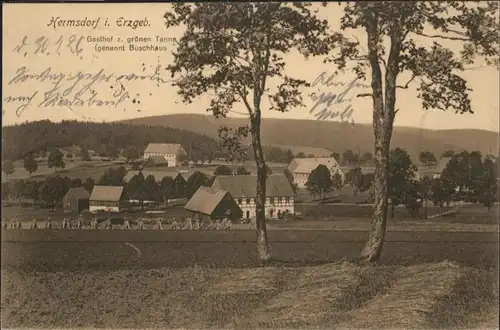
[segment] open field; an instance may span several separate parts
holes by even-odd
[[[112,328],[229,328],[238,329],[271,328],[459,328],[494,329],[498,324],[498,286],[495,271],[461,266],[453,262],[443,261],[409,266],[393,265],[378,265],[360,266],[354,263],[342,262],[306,267],[275,267],[234,269],[193,267],[180,269],[166,268],[132,270],[126,269],[67,272],[63,271],[36,271],[2,270],[2,297],[1,303],[2,327],[60,328],[93,327]]]
[[[84,230],[60,230],[12,230],[2,231],[2,267],[40,270],[49,269],[54,270],[117,269],[128,268],[137,269],[167,267],[187,267],[195,265],[221,267],[249,267],[256,266],[255,232],[251,230],[209,231],[100,230],[96,231]],[[407,265],[448,260],[471,266],[497,267],[498,232],[402,232],[389,231],[386,236],[386,241],[380,263],[392,265]],[[368,231],[282,230],[270,230],[268,234],[272,253],[278,262],[307,264],[334,262],[346,257],[350,259],[358,256],[368,236]]]
[[[243,329],[264,328],[450,328],[493,329],[498,325],[498,229],[480,232],[479,227],[488,225],[448,223],[448,229],[439,224],[440,230],[454,230],[468,226],[477,232],[436,231],[415,231],[422,223],[398,221],[398,225],[390,222],[381,259],[377,265],[358,265],[356,260],[368,237],[367,219],[344,219],[336,221],[305,221],[305,231],[299,220],[288,223],[270,221],[268,234],[273,261],[266,267],[257,267],[254,230],[209,231],[129,230],[2,230],[2,296],[1,304],[2,328],[79,327],[136,328],[231,328]],[[337,226],[333,228],[311,229],[326,224]],[[337,227],[343,223],[348,232]],[[354,231],[361,224],[365,226],[362,230]],[[299,226],[298,230],[291,230],[289,226]]]

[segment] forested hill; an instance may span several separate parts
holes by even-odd
[[[217,150],[217,142],[213,139],[203,135],[176,128],[141,125],[133,125],[121,123],[102,123],[71,121],[63,121],[58,124],[44,119],[43,121],[30,122],[12,126],[2,127],[2,155],[3,159],[17,160],[23,158],[27,153],[46,151],[55,148],[78,146],[93,150],[104,156],[114,154],[118,150],[131,146],[139,148],[141,152],[149,142],[164,143],[181,143],[188,152],[191,142],[193,159],[202,159],[207,155]]]
[[[261,130],[263,143],[276,146],[287,145],[321,148],[327,149],[333,152],[342,152],[349,149],[354,150],[360,148],[361,153],[373,151],[374,138],[372,125],[358,124],[353,125],[327,121],[263,118]],[[393,138],[391,142],[391,148],[399,147],[408,151],[414,161],[418,161],[419,151],[428,150],[439,156],[445,151],[450,150],[460,151],[465,150],[469,151],[478,150],[485,154],[491,150],[494,154],[498,153],[499,133],[490,131],[470,129],[442,130],[432,130],[408,127],[401,127],[395,126],[393,133]],[[249,120],[242,118],[232,118],[216,119],[212,116],[199,114],[174,114],[168,115],[131,119],[123,122],[134,124],[151,124],[183,129],[195,127],[197,132],[212,137],[217,136],[217,130],[222,124],[231,127],[235,127],[247,124]]]

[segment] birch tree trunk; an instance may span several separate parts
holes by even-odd
[[[266,181],[267,177],[266,168],[261,142],[260,133],[260,111],[255,111],[252,121],[251,129],[252,143],[257,170],[256,216],[257,247],[258,258],[262,262],[268,262],[270,259],[270,254],[268,246],[265,213],[266,187]]]
[[[400,41],[395,33],[391,36],[391,46],[385,76],[385,96],[382,84],[382,74],[379,62],[379,55],[377,49],[377,45],[379,33],[376,19],[373,19],[367,28],[368,36],[368,56],[372,72],[372,81],[371,81],[373,105],[373,125],[375,141],[374,156],[375,169],[373,185],[374,187],[374,202],[372,218],[372,226],[369,238],[361,254],[361,260],[374,261],[378,260],[382,251],[386,231],[388,202],[388,169],[390,144],[395,113],[396,80],[398,72],[397,61],[396,61],[400,51]]]

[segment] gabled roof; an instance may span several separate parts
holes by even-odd
[[[324,165],[330,170],[335,169],[341,171],[340,167],[338,163],[334,157],[324,157],[322,158],[294,158],[289,165],[288,168],[292,173],[296,173],[309,174],[320,165]]]
[[[228,194],[228,192],[220,189],[201,186],[195,193],[187,203],[184,207],[187,211],[198,212],[207,215],[211,215],[215,209]]]
[[[235,198],[256,197],[257,177],[256,175],[228,175],[226,176],[216,176],[212,185],[212,187],[227,191]],[[266,188],[266,197],[289,197],[294,196],[292,188],[287,178],[281,174],[272,174],[267,177]]]
[[[149,153],[170,154],[177,154],[184,151],[184,150],[181,144],[158,143],[149,143],[144,152],[145,153]]]
[[[132,170],[128,171],[124,178],[124,182],[127,183],[136,175],[140,173],[141,171],[143,175],[145,179],[150,175],[152,175],[155,177],[155,181],[159,182],[165,177],[172,177],[172,179],[175,179],[180,173],[176,172],[158,171],[150,171],[146,170],[140,171],[136,170]]]
[[[92,201],[118,201],[120,200],[123,193],[123,187],[121,186],[94,186],[94,187],[90,196],[89,200]]]
[[[64,199],[70,198],[83,199],[89,199],[90,197],[90,195],[88,191],[83,187],[75,187],[77,188],[72,188],[65,194]]]
[[[444,170],[449,162],[452,158],[453,157],[441,157],[441,158],[435,168],[434,173],[437,174],[441,174]]]

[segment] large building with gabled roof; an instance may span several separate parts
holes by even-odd
[[[151,157],[154,157],[158,160],[156,156],[160,156],[164,158],[167,162],[167,167],[174,167],[178,166],[179,162],[179,157],[182,155],[186,155],[186,151],[184,149],[181,144],[159,143],[149,143],[144,152],[144,161]]]
[[[325,165],[329,170],[332,176],[338,173],[341,177],[343,183],[345,179],[345,175],[342,170],[340,166],[334,157],[324,157],[320,158],[294,158],[288,166],[288,170],[292,173],[294,178],[294,182],[298,188],[305,188],[308,179],[311,172],[315,169],[320,165]]]
[[[255,218],[256,214],[256,206],[255,202],[257,193],[257,175],[222,175],[215,177],[211,187],[227,191],[235,200],[243,212],[243,217],[247,219]],[[294,214],[294,192],[286,176],[279,174],[272,174],[267,177],[266,188],[266,201],[265,206],[266,212],[266,216],[270,218],[278,217],[284,213]]]

